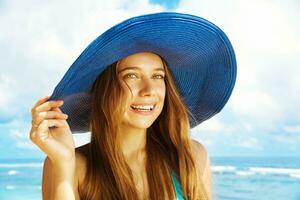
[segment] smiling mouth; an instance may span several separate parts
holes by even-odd
[[[142,112],[149,112],[153,111],[156,105],[157,104],[153,104],[151,105],[133,105],[129,106],[135,111]]]

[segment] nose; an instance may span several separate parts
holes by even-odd
[[[153,96],[155,93],[155,88],[153,84],[152,82],[151,84],[151,80],[145,79],[140,83],[141,85],[140,84],[139,95],[142,96]]]

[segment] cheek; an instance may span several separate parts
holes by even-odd
[[[133,94],[134,96],[138,88],[133,84],[127,83],[124,82],[122,86],[122,89],[125,95],[130,98]]]
[[[159,96],[163,98],[164,100],[166,93],[166,87],[167,86],[163,85],[156,90],[159,92]]]
[[[126,88],[125,91],[126,95],[130,98],[130,97],[138,95],[139,88],[137,86],[133,85],[128,85],[129,88]]]

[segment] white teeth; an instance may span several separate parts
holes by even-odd
[[[153,110],[154,106],[155,105],[147,106],[132,106],[134,105],[130,106],[134,109],[143,110],[149,110],[147,111],[152,110]]]

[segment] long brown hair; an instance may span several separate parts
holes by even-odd
[[[133,200],[138,199],[138,195],[131,170],[125,160],[120,147],[119,128],[119,122],[125,110],[123,105],[127,105],[128,99],[125,95],[122,85],[117,76],[116,67],[116,63],[113,63],[104,70],[95,81],[91,90],[91,104],[90,127],[92,135],[90,144],[86,155],[87,165],[87,170],[83,184],[79,186],[79,194],[81,199],[88,200],[100,199],[109,200],[114,200],[118,199],[127,200]],[[208,200],[201,177],[202,171],[196,163],[195,156],[192,151],[192,146],[189,131],[190,129],[188,117],[189,112],[182,100],[173,81],[171,73],[168,69],[166,62],[162,59],[165,70],[165,78],[166,92],[163,110],[159,116],[147,130],[146,147],[146,161],[147,177],[149,189],[149,199],[156,200],[174,199],[175,197],[171,176],[172,172],[176,173],[181,184],[183,194],[187,199]]]

